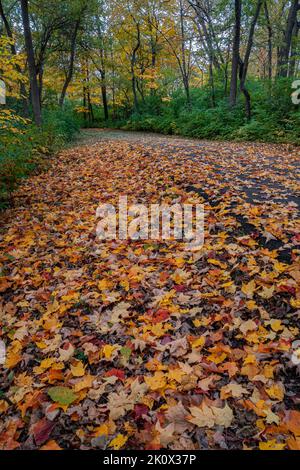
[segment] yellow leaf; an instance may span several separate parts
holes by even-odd
[[[263,298],[265,299],[269,299],[273,296],[275,288],[275,286],[273,285],[269,288],[264,286],[260,292],[258,292],[258,295]]]
[[[15,367],[22,359],[22,357],[20,353],[16,353],[12,351],[9,351],[7,354],[5,365],[6,368],[10,369]]]
[[[271,322],[270,323],[271,329],[275,332],[277,332],[283,330],[284,328],[281,323],[281,320],[277,320],[273,319],[269,321]]]
[[[222,363],[227,357],[227,354],[223,352],[214,352],[206,358],[208,359],[208,360],[215,363],[216,364]]]
[[[39,367],[42,369],[46,370],[46,369],[50,368],[55,361],[56,361],[55,358],[49,358],[42,360]]]
[[[174,380],[178,382],[179,383],[181,383],[182,378],[185,374],[185,373],[182,369],[178,368],[176,369],[171,369],[168,373],[168,379],[170,380]]]
[[[284,390],[282,385],[278,384],[275,384],[269,388],[265,390],[269,397],[276,400],[282,401],[284,397]]]
[[[80,361],[78,361],[75,365],[71,365],[71,372],[74,377],[80,377],[84,376],[85,372],[85,368],[84,364]]]
[[[123,447],[126,442],[128,438],[125,436],[121,434],[119,434],[110,442],[109,447],[113,447],[114,450],[118,450]]]
[[[180,268],[181,267],[185,264],[185,259],[181,257],[177,258],[174,261],[175,265]]]
[[[53,370],[63,370],[65,366],[65,364],[61,362],[57,362],[59,363],[54,363],[52,367]]]
[[[274,367],[269,364],[265,365],[263,373],[267,378],[272,379],[274,378]]]
[[[253,311],[257,309],[258,307],[254,300],[250,300],[245,303],[245,304],[248,310]]]
[[[44,342],[37,342],[35,343],[38,348],[41,349],[45,349],[47,346],[48,345]]]
[[[121,288],[122,286],[126,292],[128,292],[130,288],[130,285],[128,279],[124,279],[122,280],[121,280],[119,284],[120,284]]]
[[[99,281],[97,286],[100,291],[107,290],[111,288],[112,286],[112,282],[106,279],[101,279],[103,280]]]
[[[149,386],[150,390],[155,391],[161,389],[165,387],[167,382],[166,383],[166,378],[163,372],[159,371],[155,372],[154,376],[146,376],[144,377],[145,383]]]
[[[292,307],[297,309],[300,308],[300,299],[296,299],[292,298],[290,300],[290,304]]]
[[[113,352],[115,350],[115,346],[113,346],[108,344],[106,345],[102,348],[103,353],[105,357],[105,359],[109,360],[110,359]]]
[[[64,302],[67,302],[74,301],[78,300],[79,296],[79,293],[77,292],[70,292],[69,294],[62,296],[61,300]]]
[[[247,364],[255,364],[257,363],[256,356],[254,354],[251,354],[247,355],[244,361],[245,366]]]
[[[247,297],[252,298],[256,288],[256,284],[254,280],[253,280],[246,284],[243,283],[241,290]]]
[[[201,337],[197,339],[192,342],[191,344],[193,348],[198,348],[198,347],[202,348],[204,346],[205,342],[206,342],[205,337]]]
[[[260,442],[259,445],[259,449],[262,450],[282,450],[285,448],[286,444],[282,443],[277,443],[275,439],[274,440],[270,440],[265,442]]]
[[[82,390],[87,388],[91,388],[94,378],[94,377],[89,375],[85,377],[83,377],[85,378],[75,384],[74,389],[75,392],[78,392]]]
[[[159,337],[164,336],[171,326],[169,323],[164,324],[162,323],[157,323],[156,325],[144,327],[144,332],[149,331],[155,336]]]
[[[207,262],[216,266],[218,266],[222,269],[226,269],[227,267],[227,265],[219,261],[220,260],[212,259],[211,258],[206,261],[209,261]]]
[[[107,423],[104,423],[96,428],[95,428],[94,432],[94,436],[97,437],[104,435],[106,435],[106,437],[109,433],[109,427]]]

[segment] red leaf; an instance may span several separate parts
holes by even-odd
[[[148,406],[140,404],[136,404],[134,407],[134,418],[137,419],[141,418],[142,416],[147,414],[149,410]]]
[[[106,372],[105,375],[107,377],[115,376],[122,381],[126,380],[125,379],[125,375],[123,370],[114,368],[109,371]]]
[[[39,446],[46,442],[49,438],[52,431],[55,425],[56,424],[50,421],[49,421],[45,418],[44,418],[39,421],[33,425],[32,430],[35,442],[37,446]]]

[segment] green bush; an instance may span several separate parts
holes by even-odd
[[[63,111],[59,109],[45,110],[43,117],[43,125],[41,129],[37,128],[34,124],[24,124],[20,123],[10,130],[0,129],[0,209],[7,206],[12,192],[16,187],[20,179],[27,176],[43,164],[51,153],[56,152],[66,144],[71,141],[79,130],[79,121],[71,107],[67,106]]]
[[[123,109],[119,109],[119,115],[124,117],[117,122],[110,121],[106,124],[104,120],[101,127],[118,127],[128,130],[154,132],[165,134],[174,134],[204,139],[234,140],[241,141],[284,142],[299,144],[300,138],[299,126],[300,122],[299,106],[293,105],[291,99],[291,79],[278,79],[272,83],[265,80],[249,80],[247,84],[251,97],[252,111],[252,119],[248,122],[245,115],[245,107],[243,95],[239,95],[237,106],[233,109],[228,106],[228,98],[224,91],[224,85],[221,81],[215,80],[214,101],[216,106],[213,106],[212,92],[208,86],[191,90],[191,107],[187,106],[185,94],[182,90],[178,90],[165,102],[159,94],[147,97],[139,106],[139,113],[134,113],[127,117]]]

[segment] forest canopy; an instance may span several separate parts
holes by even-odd
[[[1,52],[0,72],[4,80],[9,72],[8,89],[13,97],[19,89],[24,111],[28,111],[29,100],[37,124],[41,123],[41,113],[43,108],[72,101],[88,121],[125,119],[134,114],[149,114],[155,116],[166,113],[166,108],[175,115],[183,109],[214,110],[222,103],[234,108],[243,94],[246,120],[250,120],[257,101],[267,101],[265,107],[274,105],[273,99],[289,102],[290,95],[286,81],[295,77],[299,71],[299,0],[131,0],[124,2],[96,0],[40,1],[20,1],[0,0],[1,28]],[[254,118],[260,110],[255,109]]]

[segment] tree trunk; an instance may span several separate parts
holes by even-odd
[[[67,91],[68,88],[71,82],[73,77],[76,48],[76,44],[78,31],[80,24],[80,18],[76,21],[72,37],[71,44],[70,59],[68,71],[66,77],[61,94],[59,101],[60,108],[61,107],[62,107],[64,103]]]
[[[102,82],[101,86],[102,104],[103,102],[104,117],[106,121],[109,119],[108,103],[107,96],[107,89],[105,83],[105,75],[101,77]]]
[[[93,123],[94,121],[94,115],[92,103],[91,99],[90,86],[90,77],[89,64],[87,59],[86,61],[86,92],[87,98],[88,110],[89,124]]]
[[[267,3],[267,1],[265,0],[264,5],[265,17],[267,22],[268,36],[268,77],[271,82],[272,78],[272,65],[273,47],[273,43],[272,45],[273,39],[273,32],[270,20],[268,8]]]
[[[87,122],[87,93],[86,84],[84,84],[83,89],[83,99],[84,115],[84,121],[86,125]]]
[[[299,54],[299,50],[298,37],[300,26],[300,22],[296,21],[294,26],[292,42],[291,51],[291,58],[290,65],[289,76],[293,77],[297,75],[296,74],[297,70],[296,71],[297,55]]]
[[[180,0],[180,19],[181,41],[182,62],[182,66],[183,80],[186,96],[186,100],[189,108],[191,107],[190,92],[189,75],[189,72],[186,61],[185,40],[184,17],[183,4],[182,0]]]
[[[132,52],[131,59],[131,65],[132,87],[134,102],[134,109],[137,113],[139,110],[139,106],[137,92],[137,81],[135,71],[135,67],[137,59],[137,53],[139,49],[141,44],[140,37],[140,28],[138,23],[136,21],[137,35],[137,42]]]
[[[114,52],[112,47],[111,50],[111,54],[110,52],[112,67],[112,87],[111,85],[112,93],[112,116],[114,120],[116,116],[116,101],[115,97],[116,93],[115,88],[115,71],[114,56]]]
[[[236,105],[237,93],[238,78],[239,60],[240,42],[241,30],[241,20],[242,0],[235,0],[235,21],[234,36],[232,54],[232,70],[231,74],[230,95],[229,102],[231,107],[234,107]]]
[[[277,72],[278,76],[283,77],[287,77],[289,68],[289,61],[291,46],[293,32],[295,24],[297,20],[297,13],[300,7],[299,0],[292,0],[291,6],[289,12],[285,33],[284,32],[283,44],[279,51],[278,62],[278,68]]]
[[[41,126],[42,122],[41,109],[39,90],[37,79],[36,68],[34,53],[30,23],[28,9],[28,0],[21,0],[21,5],[22,17],[24,32],[25,45],[27,54],[29,73],[31,93],[31,101],[33,110],[34,120],[37,126]]]
[[[212,59],[210,56],[209,69],[209,80],[211,91],[211,98],[212,106],[214,109],[216,105],[215,94],[214,78],[213,71],[213,64]]]
[[[240,64],[240,91],[244,94],[246,102],[246,114],[247,120],[251,120],[251,97],[245,85],[247,74],[249,63],[250,56],[252,49],[255,29],[258,19],[263,2],[263,0],[258,0],[256,8],[253,19],[252,18],[246,49],[244,61],[239,60]]]
[[[101,72],[100,70],[101,78],[101,89],[102,101],[104,113],[104,117],[106,121],[109,119],[108,102],[107,96],[106,77],[106,72],[104,56],[105,55],[104,50],[105,49],[101,48]]]

